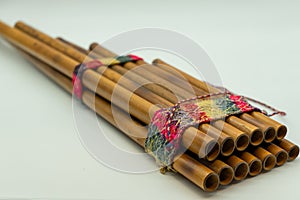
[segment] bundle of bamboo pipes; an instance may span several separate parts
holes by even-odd
[[[197,127],[190,127],[186,129],[182,137],[182,145],[188,150],[177,156],[171,167],[176,171],[197,185],[205,191],[215,191],[219,185],[228,185],[234,180],[239,181],[244,179],[248,176],[255,176],[264,171],[269,171],[276,166],[282,166],[285,162],[294,160],[299,155],[299,147],[286,139],[287,127],[257,111],[249,113],[244,113],[237,116],[230,116],[223,120],[217,120],[209,124],[205,122]],[[219,89],[209,85],[189,75],[160,59],[155,59],[152,64],[147,64],[144,60],[100,67],[96,70],[86,69],[82,75],[82,83],[86,89],[82,94],[82,102],[92,109],[99,115],[122,131],[141,146],[144,147],[147,131],[145,127],[137,130],[134,126],[130,126],[130,119],[126,115],[126,99],[129,99],[129,113],[136,124],[144,125],[149,124],[154,113],[160,109],[157,104],[167,107],[172,106],[178,102],[178,98],[185,99],[191,98],[195,95],[204,95],[214,92],[219,92]],[[20,50],[30,62],[47,76],[71,94],[73,93],[72,77],[75,67],[81,63],[99,59],[111,58],[118,55],[93,42],[87,50],[60,38],[53,38],[21,22],[16,23],[14,28],[0,22],[0,35],[9,42]],[[114,121],[111,104],[118,107],[114,110],[122,120],[118,123]],[[137,70],[140,65],[151,65],[143,70]],[[186,79],[192,87],[185,88]],[[117,95],[112,100],[113,93]]]

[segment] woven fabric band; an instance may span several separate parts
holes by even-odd
[[[143,59],[137,56],[133,55],[129,55],[125,56],[119,56],[115,58],[110,58],[98,59],[85,63],[80,64],[76,66],[73,72],[72,82],[73,86],[73,93],[77,98],[81,100],[84,88],[82,82],[82,74],[83,74],[85,70],[90,69],[95,70],[100,67],[103,66],[110,66],[118,64],[122,65],[123,64],[129,62],[134,62],[139,60],[143,60]]]
[[[229,92],[224,92],[220,93],[216,93],[203,96],[199,96],[182,101],[171,107],[158,110],[153,116],[148,128],[148,135],[145,142],[145,151],[155,157],[157,163],[163,167],[167,167],[171,165],[175,157],[180,151],[180,145],[182,136],[185,130],[191,126],[196,127],[203,123],[208,123],[215,120],[224,118],[233,115],[237,115],[243,113],[250,112],[255,110],[260,111],[259,109],[252,106],[241,96],[235,95]]]

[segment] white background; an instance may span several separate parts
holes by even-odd
[[[299,122],[300,82],[299,76],[300,24],[299,1],[186,1],[179,3],[172,1],[103,1],[22,1],[0,0],[0,19],[12,26],[18,20],[22,20],[53,36],[62,36],[85,47],[94,41],[102,42],[119,33],[137,28],[156,27],[173,30],[188,36],[203,47],[214,62],[226,86],[234,91],[262,100],[286,111],[288,116],[277,119],[289,127],[288,139],[300,144]],[[118,172],[101,165],[82,146],[75,130],[70,96],[42,75],[1,40],[0,47],[1,70],[0,77],[1,98],[0,111],[0,198],[36,198],[59,199],[245,199],[300,199],[299,185],[300,165],[298,160],[257,177],[246,180],[210,194],[205,193],[188,181],[178,175],[169,174],[163,177],[159,172],[140,175],[135,175]],[[112,134],[120,134],[107,124],[107,129]],[[153,59],[159,56],[153,54]]]

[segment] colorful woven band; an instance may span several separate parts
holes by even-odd
[[[191,126],[196,127],[203,123],[207,123],[219,119],[223,119],[226,117],[256,110],[260,112],[260,110],[250,105],[242,96],[238,96],[228,92],[222,92],[203,96],[199,96],[182,101],[171,107],[158,110],[153,116],[148,128],[148,135],[145,142],[145,151],[154,156],[156,160],[161,166],[166,167],[170,166],[174,160],[175,156],[180,152],[180,145],[182,136],[185,130]]]
[[[118,64],[122,65],[123,64],[129,62],[134,62],[139,60],[143,60],[143,59],[137,56],[133,55],[129,55],[125,56],[121,56],[114,58],[107,58],[94,60],[89,62],[80,64],[76,66],[73,72],[72,82],[73,84],[73,92],[76,97],[81,100],[84,88],[82,82],[82,74],[83,74],[85,70],[90,69],[95,70],[100,67],[103,66],[110,66]]]

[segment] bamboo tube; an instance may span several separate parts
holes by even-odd
[[[201,160],[202,165],[203,164],[214,171],[219,175],[220,185],[224,185],[222,186],[228,185],[231,183],[234,177],[234,173],[233,168],[228,165],[222,161],[220,160],[216,160],[212,162],[204,161],[206,160]]]
[[[242,180],[246,178],[249,171],[249,167],[247,163],[241,159],[234,155],[233,155],[228,158],[226,158],[225,157],[224,162],[233,168],[234,172],[234,179],[238,181]]]
[[[250,152],[254,153],[252,154],[261,160],[262,161],[263,169],[267,171],[269,171],[273,169],[275,167],[276,163],[276,158],[273,154],[261,147],[256,147]]]
[[[217,174],[208,168],[201,164],[197,162],[192,158],[187,155],[183,154],[174,161],[173,168],[178,172],[201,188],[205,191],[211,192],[216,190],[219,184],[219,179]],[[111,111],[110,103],[101,98],[97,96],[95,97],[92,92],[87,91],[83,91],[83,102],[96,112],[102,117],[113,125],[118,128],[114,121]],[[55,82],[72,94],[72,84],[70,79],[53,69],[49,66],[34,58],[30,56],[27,56],[27,59],[35,65],[41,71]],[[140,132],[135,133],[134,135],[140,135],[140,138],[132,138],[132,132],[136,132],[136,129],[129,126],[125,134],[142,146],[144,145],[144,139],[147,132],[146,128],[142,133]],[[124,125],[129,125],[130,123],[127,117],[124,116]],[[126,115],[122,110],[118,110],[119,115]],[[94,104],[90,102],[96,102],[96,108]]]
[[[225,133],[230,136],[235,140],[235,145],[239,151],[245,150],[249,144],[249,138],[246,134],[241,131],[237,129],[233,129],[229,124],[223,122],[222,125],[229,128],[226,130],[231,130]],[[119,73],[124,75],[133,74],[128,70],[127,70],[120,66],[111,66],[111,68],[119,72]],[[231,147],[230,145],[222,145],[223,144],[221,141],[221,153],[224,155],[231,155],[228,153],[232,152]],[[128,65],[130,69],[133,69],[137,66],[133,63],[128,62],[124,66]],[[108,54],[109,51],[104,53],[100,56],[110,55],[108,56],[115,56],[115,54]],[[202,127],[204,125],[200,125],[200,130],[204,131],[204,130],[208,131],[208,128]],[[105,49],[101,47],[99,51],[99,48],[96,53],[98,54],[101,53],[101,49]],[[214,128],[210,126],[210,129],[212,129],[211,133],[216,132]],[[139,77],[136,76],[135,77],[131,77],[131,79],[135,80]],[[227,144],[231,143],[231,141],[230,140],[226,140]],[[141,61],[142,63],[139,64],[145,64],[145,62]],[[94,46],[94,42],[90,47]],[[221,134],[221,140],[223,136]],[[153,76],[151,76],[152,80]],[[221,129],[220,129],[220,130],[224,131]],[[228,147],[227,148],[227,149],[224,148]],[[175,103],[177,102],[172,102]]]
[[[12,28],[1,22],[0,23],[0,32],[2,36],[10,42],[27,52],[31,54],[45,62],[69,77],[72,77],[73,71],[75,67],[79,63],[48,46],[29,36],[16,29]],[[159,108],[147,101],[134,94],[130,96],[127,90],[104,77],[91,70],[86,70],[83,76],[83,83],[90,89],[95,89],[94,86],[100,86],[97,90],[98,94],[109,100],[111,96],[113,89],[117,89],[120,93],[117,93],[120,101],[113,102],[124,109],[125,104],[124,98],[130,97],[130,114],[137,117],[145,123],[149,123],[149,117],[148,112],[152,113],[159,109]],[[195,153],[201,157],[206,156],[210,160],[214,160],[217,156],[219,152],[219,147],[215,140],[198,131],[196,135],[197,130],[194,128],[188,128],[183,137],[183,144]],[[193,139],[193,140],[187,140],[186,138]],[[92,78],[87,81],[86,78]],[[185,143],[188,141],[189,144]],[[190,146],[191,141],[193,142]],[[99,78],[100,82],[98,83]]]
[[[288,153],[288,161],[292,161],[296,159],[299,154],[299,147],[290,141],[286,139],[281,139],[283,140],[279,140],[275,141],[275,145],[276,144],[283,149]]]
[[[281,166],[286,163],[286,162],[288,159],[288,153],[283,149],[276,145],[272,143],[271,144],[267,144],[263,147],[271,153],[276,157],[276,162],[277,166]]]
[[[262,161],[260,160],[256,157],[250,153],[246,151],[242,152],[241,152],[238,154],[240,158],[246,162],[249,166],[249,175],[251,176],[255,176],[261,173],[262,169]]]
[[[155,64],[159,64],[160,67],[164,69],[164,70],[174,74],[179,73],[183,76],[188,80],[191,81],[189,82],[195,86],[198,86],[204,90],[208,92],[215,92],[218,90],[208,85],[201,81],[200,81],[186,73],[161,60],[162,59],[156,59],[152,62]],[[271,125],[275,130],[276,131],[275,136],[276,134],[277,139],[283,139],[285,136],[287,132],[287,127],[279,123],[267,116],[263,115],[262,115],[258,112],[252,112],[251,114],[256,117],[257,117],[257,119],[261,120],[267,124]]]

